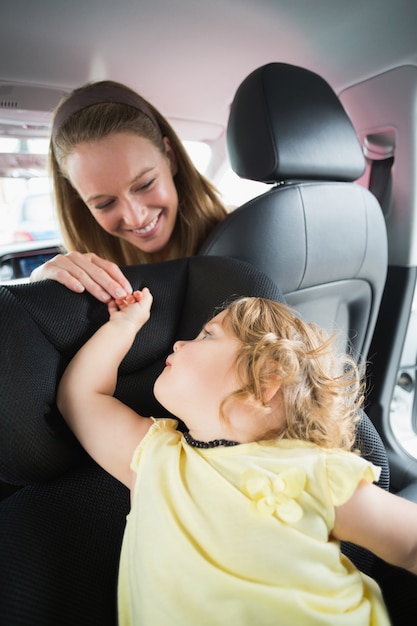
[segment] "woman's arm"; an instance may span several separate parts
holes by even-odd
[[[131,286],[117,265],[92,253],[82,253],[74,251],[67,254],[60,254],[35,269],[30,276],[30,282],[40,281],[48,279],[54,280],[62,284],[72,291],[79,293],[86,291],[102,302],[108,302],[112,299],[122,298],[133,292]]]
[[[151,425],[151,420],[140,416],[128,407],[113,397],[117,381],[118,367],[131,346],[137,333],[149,318],[152,301],[152,296],[147,288],[128,296],[124,301],[112,301],[109,305],[110,318],[86,343],[75,356],[64,373],[59,385],[57,399],[58,408],[79,441],[96,462],[120,481],[130,487],[131,479],[130,464],[134,450]]]
[[[352,542],[369,550],[387,562],[417,574],[417,504],[392,494],[373,484],[362,482],[356,490],[351,499],[343,505],[336,508],[336,520],[332,535],[337,540]]]

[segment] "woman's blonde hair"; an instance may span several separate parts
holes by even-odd
[[[268,429],[260,439],[285,438],[306,440],[327,448],[340,448],[350,450],[354,446],[356,426],[363,401],[364,384],[361,369],[349,354],[339,352],[337,336],[331,336],[314,324],[304,322],[293,309],[283,304],[262,298],[241,298],[230,304],[226,309],[222,324],[235,335],[242,344],[237,353],[237,373],[241,388],[226,398],[222,404],[223,414],[228,403],[237,400],[250,403],[254,398],[258,405],[263,406],[266,414],[271,411],[264,403],[264,394],[270,385],[276,385],[280,396],[280,424],[278,428],[270,428],[272,414],[268,419]]]
[[[94,253],[119,265],[126,265],[153,262],[152,255],[144,252],[127,242],[109,234],[101,228],[69,181],[65,172],[65,160],[81,143],[97,141],[113,133],[133,133],[147,139],[165,155],[164,136],[168,139],[177,161],[177,172],[174,178],[179,200],[177,221],[171,238],[170,258],[194,256],[209,233],[226,215],[226,211],[214,186],[195,168],[182,143],[169,123],[150,103],[141,98],[152,118],[133,106],[112,101],[95,104],[74,112],[54,132],[50,143],[49,160],[54,186],[55,201],[58,215],[67,249]],[[130,97],[141,97],[126,86],[110,80],[86,85],[75,91],[79,93],[91,86],[124,92]],[[55,122],[59,116],[61,110],[71,98],[71,93],[58,107],[55,113]]]

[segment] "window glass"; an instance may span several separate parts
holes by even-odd
[[[0,180],[0,245],[11,244],[19,242],[59,240],[60,236],[59,228],[53,205],[50,181],[47,170],[47,157],[49,142],[48,137],[36,135],[36,129],[27,127],[28,136],[23,137],[24,131],[19,125],[16,136],[9,135],[0,137],[0,161],[2,176]]]
[[[200,141],[183,141],[183,144],[195,166],[203,175],[206,174],[208,166],[210,161],[211,155],[211,150],[208,144]]]
[[[20,142],[18,139],[6,137],[0,137],[0,153],[17,153],[19,150]]]
[[[390,409],[390,423],[392,431],[397,440],[400,444],[408,453],[417,458],[417,405],[416,382],[417,360],[417,290],[416,290],[404,345],[396,384]]]
[[[221,194],[223,201],[228,209],[231,210],[243,204],[254,197],[260,195],[269,189],[270,185],[240,178],[234,172],[229,166],[219,180],[214,184]],[[183,144],[198,170],[204,175],[207,175],[208,168],[210,164],[211,154],[211,148],[207,143],[200,141],[184,141]]]
[[[272,186],[267,184],[240,178],[231,168],[228,168],[220,180],[217,186],[227,207],[231,210],[240,206],[253,198],[266,192]]]
[[[20,178],[10,177],[0,178],[0,244],[6,244],[25,241],[35,241],[58,240],[60,236],[59,226],[55,214],[53,204],[50,180],[47,176],[37,176],[30,178]]]

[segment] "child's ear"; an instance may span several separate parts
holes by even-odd
[[[280,389],[281,385],[280,378],[276,375],[271,375],[263,391],[262,398],[264,405],[269,405],[277,394]]]

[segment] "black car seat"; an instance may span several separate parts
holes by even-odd
[[[75,352],[107,317],[107,307],[86,294],[75,294],[55,282],[46,282],[0,287],[0,326],[2,330],[0,357],[2,377],[0,415],[0,476],[7,494],[0,503],[0,625],[5,626],[116,626],[116,589],[119,553],[129,503],[128,490],[102,470],[85,454],[64,423],[55,406],[56,387],[63,370]],[[176,339],[194,337],[219,304],[238,295],[257,295],[281,301],[281,292],[271,279],[249,264],[231,258],[195,257],[166,263],[123,268],[134,289],[149,285],[154,295],[152,315],[121,365],[116,395],[133,408],[146,415],[167,415],[152,394],[153,383]],[[364,416],[359,426],[358,443],[365,455],[383,468],[380,485],[388,486],[388,468],[382,443],[369,420]],[[359,551],[357,565],[364,558]],[[277,567],[283,567],[277,554]]]
[[[107,317],[107,307],[86,294],[75,294],[54,281],[0,287],[0,349],[1,371],[0,436],[0,479],[3,483],[3,498],[0,504],[0,626],[116,626],[116,587],[119,553],[129,501],[128,490],[98,467],[83,451],[66,427],[55,406],[56,386],[64,368],[75,352]],[[124,272],[135,288],[149,286],[154,296],[151,319],[146,325],[122,364],[116,393],[125,402],[145,415],[167,415],[152,396],[153,382],[160,372],[175,340],[195,336],[219,304],[236,295],[257,295],[279,300],[283,297],[275,284],[252,266],[232,259],[196,258],[125,268]],[[168,565],[175,576],[175,564]]]
[[[362,175],[365,167],[364,157],[352,123],[337,96],[325,80],[309,70],[283,63],[270,63],[253,71],[239,86],[231,106],[227,132],[227,145],[232,169],[242,178],[272,184],[271,189],[231,212],[212,232],[198,254],[229,256],[249,262],[263,271],[281,288],[287,301],[301,312],[305,319],[342,333],[357,358],[372,359],[368,354],[387,275],[387,238],[384,217],[378,201],[367,189],[354,182]],[[361,569],[375,577],[382,587],[394,626],[408,625],[415,612],[416,578],[405,571],[391,566],[350,544],[343,544],[343,550]],[[382,486],[388,487],[389,474],[386,454],[380,446],[380,438],[368,417],[364,416],[358,430],[358,447],[377,463],[380,451],[383,470]]]
[[[55,398],[57,383],[64,368],[74,353],[107,317],[107,307],[86,294],[75,294],[55,282],[46,282],[0,287],[0,326],[2,334],[0,345],[1,391],[0,416],[0,479],[3,483],[3,498],[0,504],[0,625],[8,626],[116,626],[116,585],[119,553],[129,501],[128,490],[99,468],[82,450],[57,412]],[[279,300],[283,297],[275,284],[252,266],[235,260],[196,257],[166,263],[125,268],[124,272],[136,289],[148,284],[154,296],[151,319],[144,328],[121,366],[117,394],[122,400],[143,414],[163,416],[167,413],[156,402],[152,392],[153,382],[164,366],[165,359],[176,339],[194,337],[216,308],[228,298],[239,295],[257,295]]]
[[[232,168],[241,178],[273,184],[272,189],[230,213],[226,219],[215,228],[200,250],[200,254],[228,256],[247,261],[262,270],[279,285],[289,303],[299,310],[307,320],[319,323],[330,331],[339,330],[349,339],[356,354],[366,358],[376,320],[387,272],[387,238],[384,218],[377,200],[367,189],[353,183],[364,171],[365,160],[353,126],[335,93],[323,78],[303,68],[282,63],[271,63],[254,70],[239,86],[231,106],[227,132],[227,145]]]

